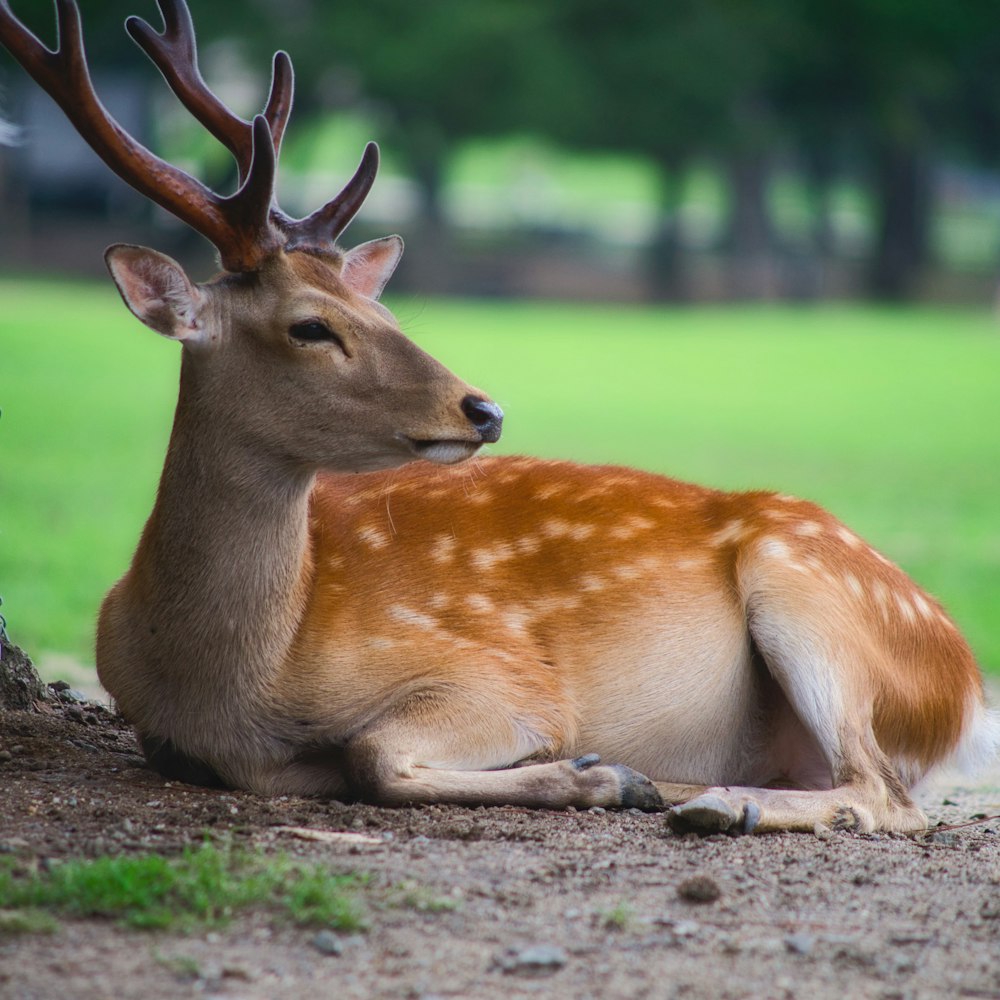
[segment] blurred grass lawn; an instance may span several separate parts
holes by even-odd
[[[635,465],[726,488],[771,487],[820,501],[895,560],[952,610],[986,668],[1000,675],[1000,330],[986,312],[856,307],[703,307],[686,309],[399,299],[390,302],[407,333],[466,378],[490,392],[508,412],[504,438],[493,450]],[[171,421],[179,360],[178,348],[143,328],[128,315],[111,285],[0,279],[0,591],[11,636],[44,663],[57,653],[91,664],[94,618],[103,593],[123,571],[152,502]]]

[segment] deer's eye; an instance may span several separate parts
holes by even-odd
[[[349,356],[345,343],[338,333],[332,330],[323,322],[316,320],[311,320],[294,324],[289,328],[289,333],[293,340],[310,343],[321,342],[328,342],[336,344],[345,355]]]

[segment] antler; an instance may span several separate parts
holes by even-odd
[[[232,196],[221,196],[184,171],[160,159],[132,137],[109,114],[96,95],[86,63],[80,15],[75,0],[56,0],[57,43],[51,51],[14,15],[7,0],[0,0],[0,40],[53,98],[94,151],[125,181],[210,240],[218,249],[223,267],[231,271],[255,271],[266,257],[279,248],[319,250],[330,247],[358,211],[373,182],[378,164],[378,147],[369,142],[357,172],[336,198],[303,220],[291,219],[274,204],[276,160],[292,105],[294,78],[290,60],[284,52],[275,53],[270,94],[263,114],[249,123],[229,110],[205,84],[198,67],[193,23],[185,0],[157,0],[165,26],[161,34],[136,16],[125,22],[129,34],[161,72],[178,99],[205,128],[231,151],[239,168],[240,186]]]
[[[252,152],[251,123],[232,113],[208,88],[199,71],[194,26],[189,10],[184,0],[157,0],[164,23],[164,31],[159,33],[146,21],[136,16],[129,17],[125,23],[126,31],[160,71],[177,97],[198,121],[232,153],[238,164],[241,184],[249,173]],[[294,77],[290,59],[285,52],[279,50],[274,56],[270,94],[263,114],[269,125],[276,158],[279,153],[281,142],[292,104]]]

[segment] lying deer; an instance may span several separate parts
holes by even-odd
[[[969,648],[939,604],[849,529],[811,503],[772,493],[724,493],[628,469],[519,458],[488,458],[469,471],[449,468],[500,437],[500,408],[413,345],[377,300],[403,249],[395,235],[343,251],[334,243],[361,205],[375,177],[378,151],[370,144],[355,176],[335,199],[305,219],[292,219],[274,204],[275,164],[292,100],[292,69],[285,53],[276,54],[267,108],[250,123],[231,113],[206,86],[198,70],[193,27],[184,0],[159,0],[165,31],[132,17],[126,27],[192,115],[231,151],[240,169],[240,190],[224,198],[139,145],[102,109],[88,76],[76,4],[57,0],[60,43],[50,52],[0,2],[0,38],[114,171],[215,244],[225,270],[207,284],[194,284],[176,262],[152,250],[118,244],[107,251],[107,265],[127,306],[145,325],[182,345],[179,401],[158,495],[129,570],[103,602],[96,641],[99,677],[136,728],[150,763],[168,777],[276,794],[358,797],[385,804],[427,803],[674,807],[675,824],[700,829],[810,830],[818,823],[870,830],[914,831],[927,823],[907,791],[934,766],[957,755],[973,763],[995,752],[1000,724],[984,707],[981,677]]]

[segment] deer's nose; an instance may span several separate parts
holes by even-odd
[[[486,443],[496,442],[500,438],[503,418],[503,411],[494,403],[476,396],[468,395],[462,400],[461,409],[478,432],[481,440]]]

